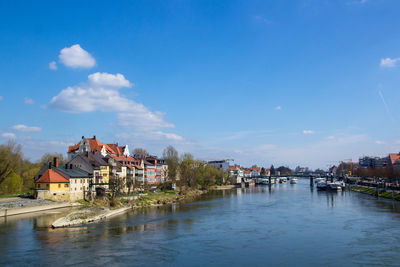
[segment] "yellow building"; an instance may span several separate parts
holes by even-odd
[[[53,200],[58,201],[74,201],[84,199],[90,191],[90,183],[92,179],[92,174],[75,167],[71,164],[67,164],[63,166],[59,166],[57,157],[55,158],[53,163],[44,166],[35,177],[35,192],[36,198]]]
[[[53,169],[47,169],[40,177],[40,178],[35,181],[35,194],[37,198],[46,199],[61,200],[61,199],[65,200],[69,199],[70,185],[69,180],[64,177]]]

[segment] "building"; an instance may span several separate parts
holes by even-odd
[[[71,165],[71,164],[75,167],[92,174],[94,179],[93,182],[95,185],[95,187],[101,187],[108,188],[109,179],[111,170],[111,167],[106,158],[104,158],[100,152],[87,152],[75,155],[67,164]]]
[[[54,158],[53,162],[46,164],[35,177],[34,181],[35,185],[35,194],[36,198],[63,201],[74,201],[84,199],[88,194],[91,189],[89,187],[90,182],[93,177],[92,174],[81,169],[75,167],[71,164],[67,164],[59,166],[57,158]]]
[[[251,172],[250,176],[253,177],[259,177],[261,174],[261,169],[262,169],[261,167],[253,166],[250,168],[249,169]]]
[[[223,171],[227,171],[229,168],[229,160],[218,160],[214,161],[209,161],[208,164],[213,166],[218,169],[222,169]]]
[[[243,177],[244,179],[244,172],[241,166],[237,165],[233,165],[235,166],[229,166],[229,174],[232,179],[233,177],[233,181],[237,184],[240,184],[242,180]]]
[[[82,135],[82,140],[75,145],[69,147],[68,152],[68,159],[71,159],[77,154],[89,152],[99,152],[104,157],[108,155],[123,156],[129,157],[130,155],[128,145],[124,146],[120,146],[117,144],[104,144],[97,140],[96,136],[93,136],[93,138],[86,138]]]
[[[385,167],[391,164],[389,157],[381,157],[383,158],[377,157],[373,157],[365,156],[359,159],[359,166],[363,168],[378,168]]]

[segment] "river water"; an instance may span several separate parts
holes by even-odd
[[[80,227],[54,230],[46,227],[55,219],[65,214],[69,210],[57,210],[41,214],[12,217],[0,220],[0,265],[31,265],[50,266],[65,265],[96,266],[100,265],[157,266],[265,266],[269,265],[290,266],[324,265],[331,266],[400,265],[400,203],[380,199],[354,192],[331,193],[312,190],[309,186],[308,180],[299,180],[299,184],[293,185],[288,183],[269,186],[259,186],[252,188],[213,192],[192,203],[164,207],[135,210],[99,223]]]

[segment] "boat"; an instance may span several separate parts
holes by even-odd
[[[266,185],[270,184],[269,183],[269,179],[264,178],[261,180],[261,184]]]
[[[297,178],[293,178],[290,180],[290,184],[297,184],[298,183],[298,179]]]
[[[333,191],[342,191],[342,189],[341,182],[330,182],[328,183],[327,184],[327,189]]]
[[[320,182],[318,182],[316,186],[318,190],[324,191],[327,190],[327,183],[322,181]]]

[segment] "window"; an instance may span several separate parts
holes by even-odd
[[[65,187],[68,188],[70,186],[67,184],[65,184]]]
[[[58,188],[61,188],[61,184],[58,184]]]
[[[38,188],[40,188],[40,184],[38,184]]]

